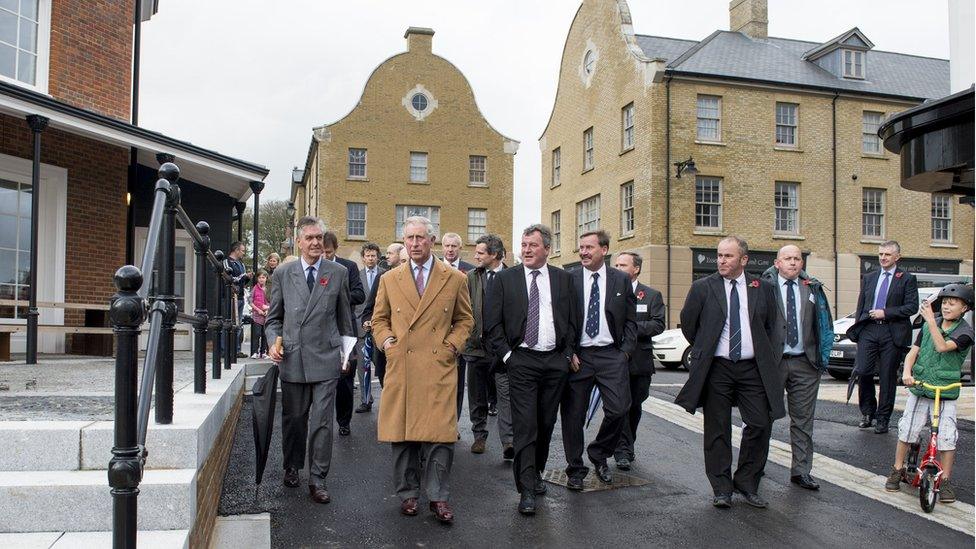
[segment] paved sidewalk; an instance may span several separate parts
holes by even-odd
[[[960,397],[957,401],[957,418],[974,421],[976,412],[976,388],[971,386],[961,388]],[[819,399],[845,403],[846,399],[847,383],[841,384],[821,383],[819,394]],[[903,410],[909,393],[907,388],[899,386],[896,395],[895,409],[899,411]],[[856,405],[858,401],[856,387],[851,398],[851,404]]]

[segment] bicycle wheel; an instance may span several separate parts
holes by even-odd
[[[937,499],[937,495],[935,479],[937,473],[934,468],[928,467],[922,473],[920,478],[919,493],[919,499],[922,510],[927,513],[931,513],[935,507]]]

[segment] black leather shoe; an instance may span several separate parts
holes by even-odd
[[[514,449],[512,444],[507,444],[503,449],[503,459],[510,460],[514,459],[515,453]]]
[[[791,476],[791,482],[797,485],[802,488],[810,490],[819,490],[820,486],[818,482],[813,479],[809,474],[804,474],[800,475],[795,475]]]
[[[621,458],[616,460],[616,467],[621,470],[625,471],[629,471],[631,468],[631,463],[629,459],[625,458]]]
[[[285,469],[283,483],[287,487],[294,488],[299,486],[299,475],[297,469]]]
[[[350,428],[347,426],[340,426],[338,430],[339,435],[344,436],[348,436],[352,433],[351,432]]]
[[[547,487],[545,482],[541,478],[537,480],[533,490],[534,495],[543,495],[547,493]]]
[[[569,477],[567,481],[567,489],[574,491],[582,491],[584,488],[583,477]]]
[[[712,503],[714,507],[722,509],[730,509],[732,506],[732,498],[731,494],[718,494],[713,497],[713,501]]]
[[[888,420],[882,419],[878,419],[874,429],[875,434],[883,434],[889,432],[889,424]]]
[[[735,490],[737,494],[741,495],[745,502],[749,505],[756,508],[768,508],[768,502],[763,498],[756,493],[750,493],[739,490]]]
[[[372,404],[370,403],[363,403],[365,404],[361,404],[355,409],[355,413],[363,413],[370,412],[371,410]]]
[[[309,485],[309,490],[312,500],[317,503],[322,504],[328,504],[331,500],[330,495],[325,487],[321,485]]]
[[[595,464],[595,470],[596,474],[600,481],[606,484],[609,484],[613,482],[613,478],[609,468],[605,462],[601,464]]]
[[[535,514],[536,508],[535,495],[529,491],[523,491],[518,507],[518,511],[520,514],[530,516]]]
[[[868,415],[863,415],[861,422],[857,426],[862,429],[866,429],[872,427],[873,423],[872,417]]]

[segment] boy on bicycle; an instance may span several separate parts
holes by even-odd
[[[919,383],[942,386],[959,382],[961,378],[961,367],[974,340],[974,330],[963,318],[964,313],[973,308],[974,292],[971,286],[960,284],[951,284],[943,287],[932,305],[926,300],[919,309],[925,323],[904,361],[903,383],[910,388],[910,394],[898,426],[898,440],[894,464],[885,484],[885,490],[892,492],[898,491],[905,472],[904,463],[911,444],[917,442],[923,428],[929,425],[935,402],[934,391],[914,386]],[[949,481],[958,436],[956,426],[956,404],[959,394],[959,388],[942,392],[938,441],[939,459],[943,469],[939,500],[945,504],[955,501],[954,491]]]

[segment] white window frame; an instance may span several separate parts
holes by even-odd
[[[876,111],[862,111],[862,152],[868,154],[879,155],[883,154],[881,140],[878,135],[877,131],[882,122],[884,117],[884,113]],[[868,119],[873,116],[877,116],[877,121]]]
[[[842,65],[843,75],[846,78],[864,79],[866,71],[864,62],[866,57],[865,52],[857,50],[845,49],[842,52],[842,57],[841,61]]]
[[[410,157],[409,178],[411,183],[428,183],[428,153],[420,151],[412,151],[409,153]],[[422,166],[420,161],[422,158]]]
[[[695,230],[702,232],[717,232],[721,231],[724,223],[723,217],[724,187],[722,177],[704,176],[696,176],[695,187]],[[710,184],[717,183],[718,193],[718,201],[699,201],[699,185],[703,185],[706,183]],[[717,226],[706,225],[700,225],[698,221],[699,216],[707,216],[699,213],[699,205],[716,208],[714,216],[717,219]],[[714,217],[710,211],[707,215],[708,218]],[[712,192],[711,188],[708,192]]]
[[[798,130],[799,120],[799,104],[787,102],[776,102],[775,109],[775,118],[776,126],[774,140],[776,146],[786,148],[797,148],[799,145],[799,134]],[[792,142],[780,141],[780,131],[781,127],[784,131],[784,138],[787,134],[786,129],[792,129]],[[781,118],[780,111],[781,106],[787,108],[787,115],[789,115],[789,111],[792,110],[792,122],[786,117]]]
[[[600,228],[601,214],[601,195],[597,194],[580,201],[576,203],[577,220],[576,227],[576,241],[578,242],[580,235]]]
[[[931,196],[931,235],[933,243],[945,244],[953,242],[953,196],[948,194],[940,193],[933,193]],[[944,230],[946,234],[946,239],[936,238],[936,224],[940,221],[945,222],[945,227],[937,230],[941,231]],[[937,208],[944,208],[945,215],[937,215]]]
[[[347,179],[358,180],[365,180],[368,176],[368,149],[364,148],[349,147],[347,154]],[[354,162],[353,151],[362,151],[362,163]],[[353,166],[362,166],[362,174],[353,174]]]
[[[634,204],[634,181],[629,181],[621,185],[620,201],[621,209],[621,226],[620,228],[621,236],[632,236],[635,230],[636,222]]]
[[[722,96],[699,94],[696,100],[696,140],[706,142],[721,142],[722,138]],[[703,122],[708,121],[715,121],[715,137],[703,135]],[[711,106],[703,103],[710,100],[715,100],[714,116],[708,116],[713,114]]]
[[[347,240],[365,240],[367,237],[367,229],[368,203],[360,202],[346,202],[346,236]],[[362,234],[354,234],[350,229],[350,223],[351,221],[362,222]],[[351,206],[362,206],[362,218],[351,218]]]
[[[799,182],[781,181],[774,182],[774,219],[773,228],[774,234],[779,235],[799,236],[800,232],[800,186]],[[792,228],[781,229],[781,219],[787,224],[792,222]],[[787,202],[781,202],[784,193],[781,193],[781,189],[786,190],[785,197]],[[781,214],[785,215],[781,218]]]
[[[487,173],[488,163],[488,157],[483,155],[469,155],[469,181],[468,185],[474,187],[487,187],[488,185]],[[480,168],[476,167],[477,159],[481,159],[482,164]],[[480,173],[480,182],[478,179]]]
[[[561,147],[556,147],[552,152],[552,165],[551,184],[551,188],[558,187],[561,183],[560,179],[561,175]]]
[[[622,132],[621,137],[621,152],[633,149],[635,145],[634,134],[634,103],[632,102],[622,108],[621,113]]]
[[[402,242],[403,238],[403,224],[407,218],[416,215],[424,216],[430,220],[434,228],[434,233],[439,236],[440,232],[440,206],[426,205],[396,204],[394,212],[394,228],[396,240]]]
[[[862,228],[861,233],[863,238],[872,240],[879,239],[884,240],[886,232],[886,190],[881,188],[864,188],[862,191]],[[865,230],[869,215],[877,218],[879,230],[879,234],[868,234]],[[872,210],[867,210],[869,195],[874,195],[876,193],[877,201],[871,200]]]
[[[552,254],[559,254],[561,250],[561,210],[556,210],[551,212],[550,221],[550,227],[553,236],[552,249]]]
[[[487,234],[488,218],[488,210],[485,208],[468,208],[468,227],[467,236],[469,244],[475,244],[478,238]],[[480,229],[480,231],[475,232],[474,234],[473,229]],[[483,215],[480,218],[476,219],[479,214]]]
[[[594,165],[594,145],[593,128],[592,126],[583,131],[584,167],[584,172],[593,169]]]
[[[38,7],[38,21],[36,53],[35,80],[34,85],[0,74],[0,80],[45,94],[48,94],[50,63],[51,6],[51,0],[39,0]],[[18,18],[18,35],[19,33],[19,16]]]

